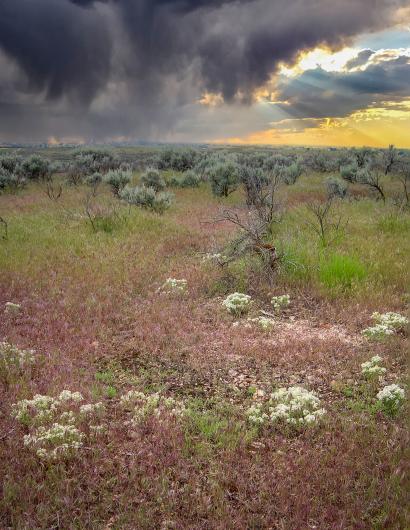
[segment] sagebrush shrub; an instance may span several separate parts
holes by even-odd
[[[0,168],[1,168],[10,173],[19,173],[21,170],[22,161],[23,161],[22,157],[21,157],[17,155],[4,155],[0,157]]]
[[[28,158],[24,160],[21,167],[24,174],[28,179],[33,180],[46,180],[50,175],[52,171],[52,165],[49,160],[45,159],[38,155],[33,155]]]
[[[156,163],[159,169],[171,169],[177,171],[185,171],[193,168],[195,164],[199,161],[200,154],[197,150],[190,148],[176,149],[170,148],[166,148],[159,153],[156,158]]]
[[[119,194],[120,198],[128,203],[128,204],[147,209],[149,209],[157,213],[162,214],[172,205],[174,198],[173,194],[166,192],[161,192],[157,193],[154,188],[143,186],[137,186],[132,188],[127,185]]]
[[[340,174],[342,178],[343,179],[347,181],[352,183],[356,181],[356,179],[358,168],[356,164],[352,162],[352,163],[345,165],[341,166],[340,169]]]
[[[83,175],[90,174],[94,172],[105,173],[110,170],[118,169],[120,165],[120,161],[116,154],[112,150],[106,149],[87,147],[89,148],[81,148],[73,152],[73,156],[74,160],[81,168]]]
[[[156,193],[162,191],[166,188],[166,183],[162,175],[157,170],[153,169],[148,169],[141,177],[141,184],[146,187],[154,189]]]
[[[103,180],[103,176],[98,172],[94,172],[84,178],[84,183],[89,186],[91,187],[95,187],[99,185],[102,181]]]
[[[169,186],[183,188],[189,188],[198,187],[201,181],[201,179],[197,173],[193,170],[187,170],[182,175],[178,176],[175,175],[171,176],[168,182]]]
[[[198,187],[200,183],[200,178],[193,170],[189,170],[185,172],[184,172],[181,177],[179,183],[180,187],[184,188],[193,187]]]
[[[239,178],[244,187],[246,195],[246,202],[248,206],[254,206],[259,204],[260,202],[263,191],[269,183],[269,176],[268,171],[264,170],[261,168],[246,164],[244,165],[239,165],[238,170]]]
[[[359,169],[356,176],[356,182],[365,185],[378,194],[378,197],[382,199],[385,203],[386,197],[383,182],[382,182],[384,175],[378,169],[369,165]]]
[[[8,191],[15,192],[20,189],[24,188],[26,184],[26,180],[21,174],[13,173],[15,172],[10,172],[0,166],[0,193]]]
[[[220,197],[226,197],[234,191],[235,191],[238,185],[238,168],[234,163],[230,162],[225,163],[221,162],[213,166],[210,170],[210,176],[211,188],[214,195]]]
[[[292,185],[295,184],[297,180],[301,175],[303,171],[302,166],[297,162],[293,162],[292,164],[288,166],[283,168],[281,172],[283,182],[288,185]]]
[[[329,178],[326,182],[327,193],[329,198],[338,198],[343,199],[347,196],[347,192],[348,188],[346,184],[343,180],[335,178]]]
[[[121,192],[125,187],[127,185],[131,182],[132,177],[132,173],[130,171],[126,171],[118,169],[119,170],[111,170],[105,175],[103,180],[110,186],[112,191],[114,195],[119,196]]]

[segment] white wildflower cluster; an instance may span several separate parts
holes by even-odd
[[[21,305],[17,303],[10,302],[6,302],[4,306],[4,309],[5,313],[11,314],[15,314],[19,313],[21,309]]]
[[[269,403],[270,419],[273,422],[283,421],[294,426],[300,427],[317,422],[325,413],[325,409],[320,408],[320,399],[314,393],[307,390],[302,387],[296,386],[286,388],[281,388],[271,394],[271,398]]]
[[[363,335],[372,340],[381,340],[388,336],[393,334],[408,324],[409,320],[404,316],[398,313],[390,312],[382,314],[376,312],[372,314],[372,318],[376,323],[376,325],[365,329],[362,332]]]
[[[312,392],[298,386],[286,388],[281,388],[271,394],[268,402],[256,402],[246,411],[246,415],[249,421],[257,426],[269,422],[276,425],[280,421],[299,428],[318,422],[321,417],[325,414],[325,409],[321,408],[319,398]]]
[[[169,294],[176,293],[182,293],[186,292],[187,288],[187,281],[186,279],[182,279],[168,278],[162,286],[160,290],[165,293]]]
[[[386,372],[386,368],[379,366],[383,359],[377,355],[371,358],[370,361],[365,362],[361,364],[362,373],[365,377],[370,378],[377,377],[382,375]]]
[[[226,258],[220,253],[207,253],[202,257],[202,261],[205,262],[217,262],[217,263],[222,261]]]
[[[0,342],[0,376],[4,379],[8,379],[8,376],[12,375],[16,375],[29,366],[35,363],[35,350],[26,350],[20,349],[13,345],[7,342]]]
[[[369,327],[363,330],[362,333],[364,336],[371,340],[381,340],[389,336],[394,334],[394,330],[383,324],[377,324],[377,325]]]
[[[231,314],[236,316],[240,316],[247,313],[250,308],[252,303],[251,296],[241,293],[236,292],[227,296],[225,300],[221,303],[227,310]]]
[[[290,304],[290,296],[286,294],[287,295],[276,296],[272,297],[271,302],[271,304],[276,312],[279,312]]]
[[[143,392],[131,390],[120,398],[120,404],[124,409],[132,414],[131,420],[129,422],[132,426],[136,426],[149,416],[153,415],[160,417],[166,414],[176,417],[181,417],[185,414],[186,410],[184,403],[171,397],[163,397],[160,393],[148,394],[144,394]]]
[[[34,450],[40,458],[51,460],[63,459],[74,455],[77,450],[83,445],[83,441],[86,437],[85,429],[94,434],[103,431],[105,427],[99,423],[104,415],[105,408],[102,402],[79,405],[84,399],[81,393],[64,390],[56,397],[37,394],[31,399],[21,400],[12,406],[12,416],[29,428],[30,433],[24,437],[24,444]]]
[[[66,425],[64,424],[54,423],[51,427],[39,426],[34,433],[24,436],[24,445],[33,449],[40,458],[48,460],[54,460],[65,459],[73,455],[76,451],[82,447],[85,436],[78,428],[70,424]]]
[[[389,312],[382,314],[376,312],[372,314],[372,318],[377,324],[385,325],[394,330],[398,330],[402,328],[409,323],[409,320],[404,316],[398,313],[393,312]]]
[[[271,318],[270,318],[263,316],[258,316],[260,317],[251,318],[247,318],[248,322],[254,323],[259,326],[262,330],[267,331],[271,330],[274,326],[275,325],[275,321]]]
[[[263,403],[254,403],[246,412],[246,414],[248,421],[256,425],[261,425],[265,423],[269,418],[268,414],[265,412]]]
[[[404,402],[405,394],[404,390],[396,384],[393,384],[386,386],[381,390],[378,393],[376,397],[383,410],[388,414],[392,416],[396,414],[403,403]]]
[[[169,414],[175,417],[181,417],[185,415],[188,410],[183,402],[171,397],[162,399],[162,408],[158,409],[160,413],[165,410]]]
[[[104,403],[100,402],[96,402],[98,403],[92,403],[81,405],[79,409],[80,414],[84,417],[93,417],[102,415],[105,411]]]
[[[81,393],[77,391],[73,392],[69,390],[63,390],[59,395],[57,399],[57,402],[61,404],[67,402],[79,403],[80,402],[84,399]]]
[[[58,406],[55,398],[46,395],[36,394],[31,400],[25,399],[18,402],[12,405],[12,416],[25,425],[37,425],[52,420],[54,416]]]

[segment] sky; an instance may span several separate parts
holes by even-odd
[[[410,7],[408,1],[396,0],[0,0],[0,142],[99,143],[137,141],[330,146],[385,146],[389,144],[410,148]]]

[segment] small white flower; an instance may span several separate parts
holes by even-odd
[[[396,384],[393,384],[386,386],[381,390],[378,393],[376,397],[383,411],[389,415],[392,416],[396,415],[403,403],[405,398],[405,393],[403,389]]]
[[[377,324],[377,325],[364,329],[362,332],[363,335],[372,340],[381,340],[388,336],[394,334],[394,329],[391,328],[383,324]]]
[[[392,329],[397,330],[403,327],[409,323],[409,320],[404,316],[398,313],[393,312],[389,312],[382,314],[376,312],[372,314],[372,319],[376,321],[376,323],[384,325]]]
[[[89,427],[91,432],[98,435],[99,434],[105,433],[107,430],[107,426],[105,425],[90,425]]]
[[[187,281],[186,279],[182,279],[168,278],[165,282],[160,289],[163,292],[168,294],[177,293],[182,293],[186,292],[187,288]]]
[[[285,307],[289,306],[290,302],[290,296],[286,294],[286,295],[275,296],[271,298],[271,303],[276,312],[280,312]]]
[[[139,391],[132,390],[123,395],[120,399],[120,404],[125,408],[133,407],[134,406],[138,403],[140,402],[144,402],[146,398],[145,394]]]
[[[85,435],[78,430],[75,426],[55,423],[49,427],[39,426],[32,434],[24,436],[24,445],[33,448],[39,457],[54,460],[70,456],[82,446]]]
[[[57,399],[60,403],[68,402],[72,401],[73,402],[79,402],[83,400],[84,399],[81,393],[79,392],[72,392],[69,390],[63,390],[59,395]]]
[[[217,262],[217,263],[222,261],[226,258],[220,253],[207,253],[202,257],[202,261],[205,262],[214,261],[212,262]]]
[[[7,342],[0,342],[0,373],[3,372],[5,376],[20,373],[29,366],[35,363],[35,350],[24,350],[19,348],[14,345]]]
[[[137,391],[129,391],[128,393],[121,397],[120,402],[124,409],[132,413],[132,418],[126,423],[134,427],[138,426],[144,419],[151,415],[153,415],[159,418],[167,414],[176,417],[182,417],[186,414],[187,410],[183,402],[171,397],[162,397],[159,393],[147,394]]]
[[[256,324],[265,331],[271,330],[274,326],[276,322],[272,319],[267,317],[261,316],[259,317],[253,318],[249,318],[248,321]]]
[[[295,386],[287,388],[281,388],[271,394],[271,398],[269,404],[269,409],[271,413],[271,421],[276,422],[282,420],[291,425],[297,425],[312,424],[325,414],[325,410],[319,408],[320,404],[319,398],[312,392],[310,392],[302,387]]]
[[[19,313],[19,312],[21,309],[21,305],[17,303],[10,302],[6,302],[5,305],[5,313],[16,314],[14,313]]]
[[[385,386],[382,390],[378,392],[377,396],[376,396],[378,400],[383,401],[390,401],[388,400],[400,401],[404,400],[405,393],[403,389],[396,384],[390,384],[392,385]]]
[[[81,415],[85,416],[89,416],[98,415],[104,412],[105,408],[104,404],[101,402],[96,402],[98,403],[90,404],[85,404],[81,406],[79,410]]]
[[[258,425],[262,425],[268,419],[268,415],[263,411],[263,407],[261,403],[254,403],[246,412],[246,414],[249,422]]]
[[[30,432],[23,437],[24,445],[33,450],[39,458],[55,461],[70,458],[82,447],[86,435],[81,429],[92,417],[93,421],[104,412],[104,406],[102,402],[79,405],[83,399],[82,393],[63,390],[56,398],[46,395],[36,394],[31,400],[22,400],[12,406],[12,416],[26,425]],[[89,433],[98,434],[106,428],[98,425],[89,425]]]
[[[368,377],[379,376],[385,373],[386,369],[380,365],[382,358],[377,355],[372,357],[370,361],[365,362],[361,364],[362,374]]]
[[[382,314],[376,312],[372,314],[372,318],[377,324],[362,331],[363,335],[372,340],[381,340],[399,330],[408,324],[409,320],[405,317],[399,313],[389,312]]]
[[[252,303],[251,296],[241,293],[236,292],[227,296],[225,300],[221,303],[227,310],[231,314],[236,316],[240,316],[248,312]]]

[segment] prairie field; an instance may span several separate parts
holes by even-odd
[[[32,167],[19,160],[28,176],[16,185],[5,185],[0,196],[0,451],[1,468],[0,527],[6,529],[279,529],[409,529],[408,378],[410,278],[410,212],[394,170],[379,175],[376,188],[368,173],[346,178],[349,162],[333,163],[340,151],[247,149],[243,148],[210,148],[201,151],[182,169],[162,155],[162,148],[111,149],[123,166],[92,169],[74,150],[59,148],[40,151],[41,158],[52,161],[46,172],[38,177]],[[392,384],[398,393],[394,399],[378,394]],[[373,160],[387,153],[376,152],[365,155]],[[25,161],[33,152],[20,153]],[[408,151],[399,155],[408,163]],[[229,298],[234,293],[248,296]]]

